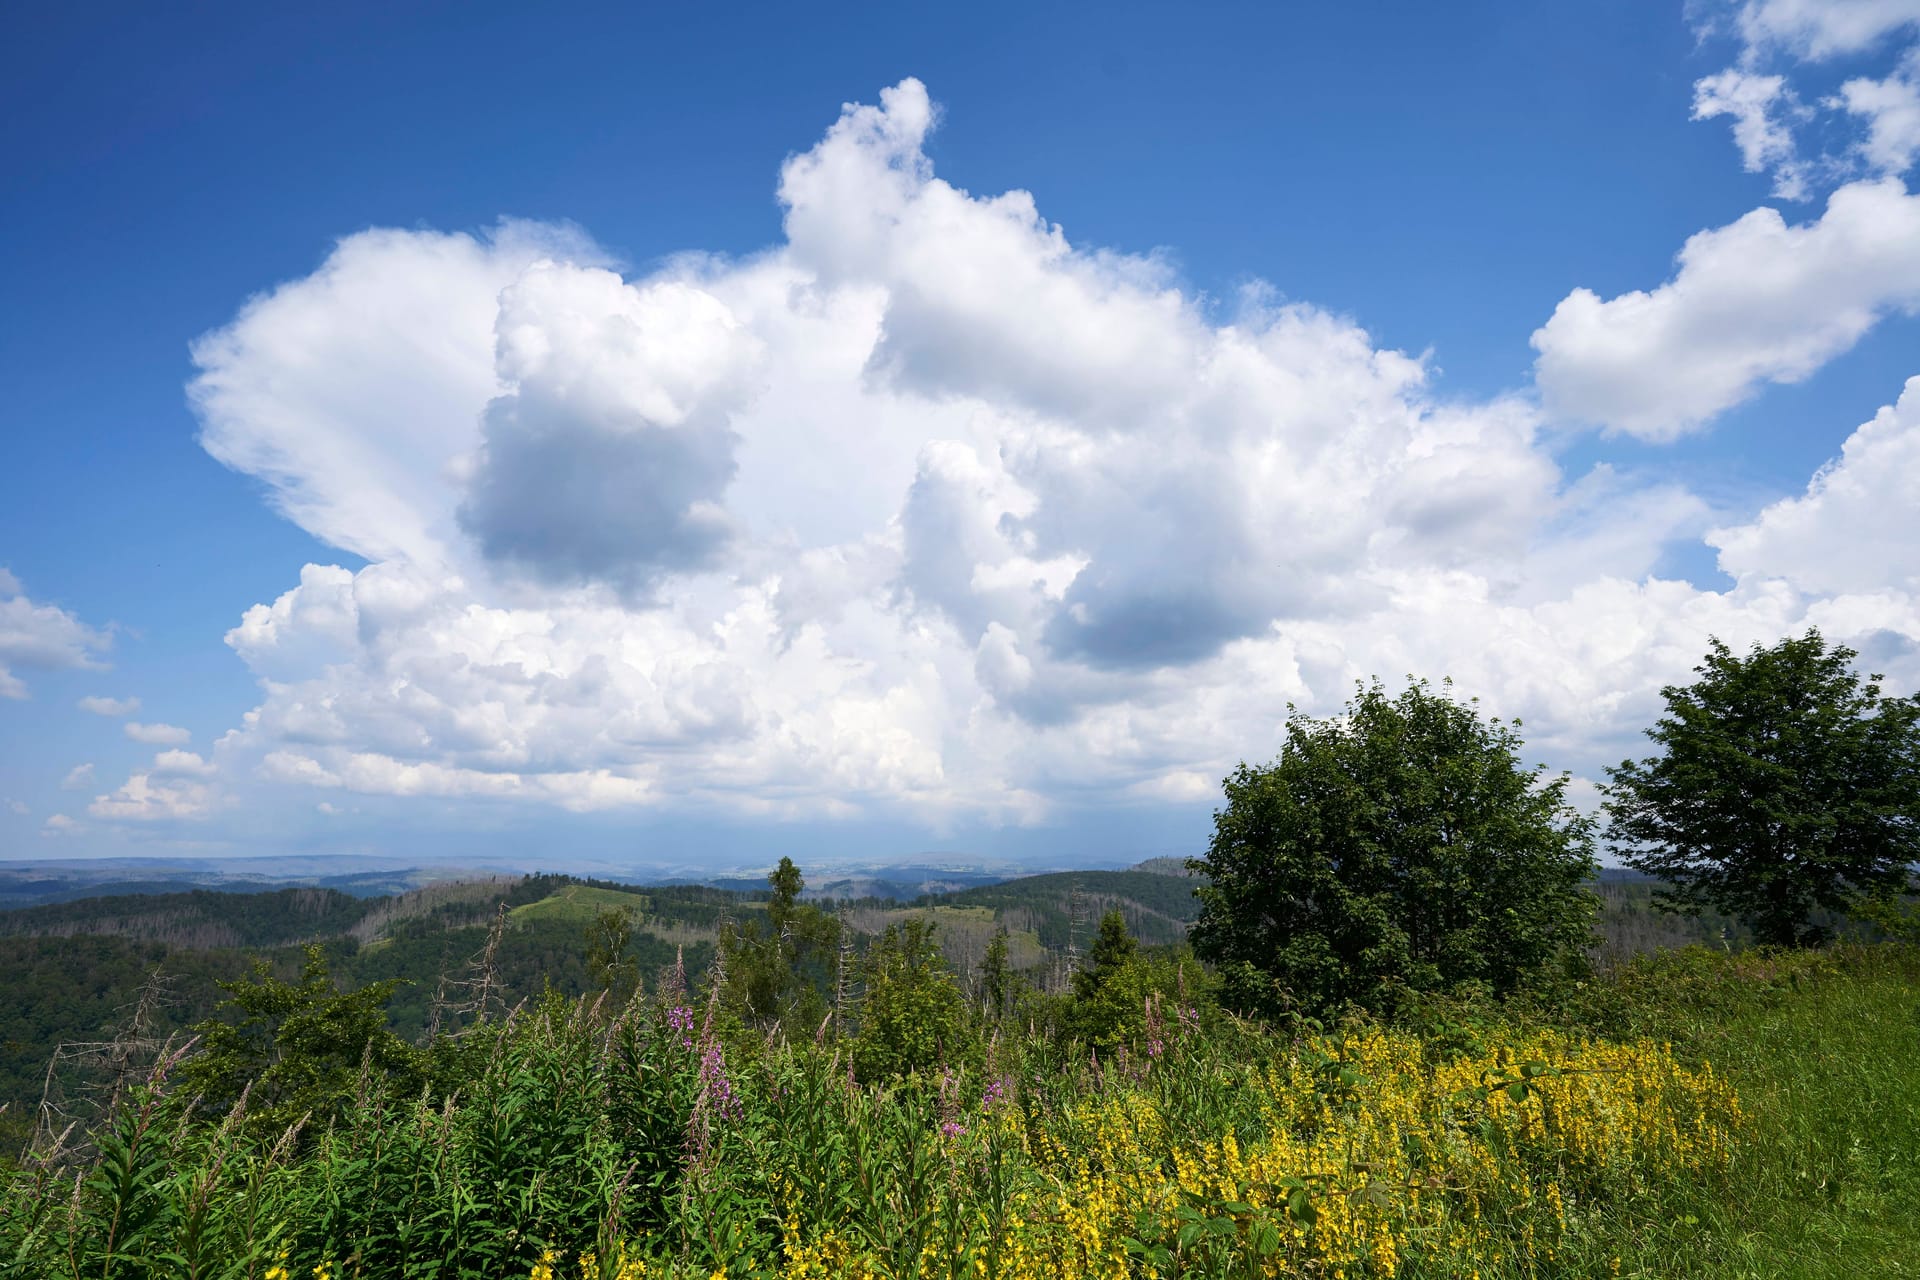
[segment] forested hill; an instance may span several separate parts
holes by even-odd
[[[0,912],[0,936],[54,936],[97,935],[137,939],[197,950],[221,948],[267,948],[338,936],[360,923],[377,900],[358,899],[333,889],[291,888],[268,892],[242,893],[205,890],[102,896]]]
[[[306,945],[319,945],[334,978],[347,990],[390,978],[402,982],[387,1006],[391,1028],[408,1039],[417,1039],[472,972],[497,917],[504,926],[493,964],[508,1004],[551,990],[574,996],[588,990],[587,929],[606,911],[627,913],[633,923],[626,958],[649,981],[681,953],[693,977],[708,967],[724,921],[747,919],[764,907],[767,890],[696,885],[640,886],[557,875],[438,882],[405,892],[363,898],[325,887],[106,894],[0,911],[0,1068],[0,1103],[11,1103],[15,1121],[38,1102],[51,1054],[63,1043],[108,1041],[128,1029],[142,984],[157,974],[164,999],[150,1012],[157,1035],[181,1031],[211,1015],[223,996],[217,983],[241,977],[259,960],[285,979],[297,975]],[[858,938],[871,937],[908,916],[925,915],[958,972],[976,963],[996,928],[1009,930],[1014,967],[1052,972],[1072,947],[1087,947],[1101,912],[1119,906],[1139,940],[1149,945],[1179,942],[1195,912],[1192,878],[1139,871],[1092,871],[1027,877],[907,902],[877,896],[830,905]]]
[[[1057,949],[1076,941],[1084,947],[1101,915],[1112,907],[1122,911],[1132,935],[1149,945],[1182,941],[1199,908],[1194,878],[1140,870],[1121,871],[1081,871],[1030,876],[919,899],[916,905],[991,908],[997,920],[1014,932],[1033,932],[1042,948]]]
[[[696,975],[708,966],[721,917],[755,909],[752,896],[695,885],[646,890],[550,875],[434,883],[405,893],[361,898],[327,888],[110,894],[0,912],[0,1108],[0,1147],[30,1118],[47,1083],[49,1063],[59,1046],[110,1041],[132,1028],[142,986],[155,977],[160,998],[145,1013],[154,1036],[179,1033],[213,1014],[223,995],[218,983],[243,977],[258,960],[286,980],[298,975],[305,945],[318,944],[335,979],[347,990],[389,978],[402,981],[387,1007],[391,1028],[411,1040],[421,1036],[434,1018],[435,1005],[456,999],[499,918],[504,927],[494,958],[495,979],[508,1006],[551,989],[571,996],[587,991],[585,928],[607,906],[632,907],[638,926],[629,943],[629,959],[649,977],[682,954]],[[53,1074],[56,1090],[66,1066],[85,1068],[78,1056]]]

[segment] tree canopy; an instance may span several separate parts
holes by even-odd
[[[868,949],[859,968],[864,989],[859,1008],[860,1028],[851,1048],[855,1070],[862,1081],[883,1080],[958,1062],[968,1048],[966,1000],[941,957],[934,924],[928,917],[914,916],[887,927]]]
[[[1663,881],[1661,901],[1689,914],[1708,906],[1745,919],[1761,942],[1787,946],[1819,941],[1825,932],[1815,914],[1846,911],[1865,896],[1904,890],[1910,866],[1920,854],[1920,699],[1883,696],[1877,674],[1863,680],[1852,668],[1854,649],[1828,645],[1817,630],[1739,655],[1715,638],[1693,684],[1662,689],[1667,711],[1647,733],[1662,753],[1608,769],[1609,840],[1626,863]]]
[[[828,995],[835,978],[841,923],[814,904],[800,901],[805,879],[790,857],[783,857],[768,877],[771,895],[762,918],[722,926],[720,940],[730,978],[728,995],[740,1017],[757,1025],[771,1026],[784,1020],[794,1025],[815,1026],[826,1012]]]
[[[1420,681],[1391,698],[1377,681],[1360,689],[1342,715],[1319,720],[1291,713],[1281,756],[1268,766],[1240,765],[1228,779],[1207,855],[1189,865],[1206,875],[1192,941],[1199,956],[1222,966],[1228,999],[1248,1009],[1294,1007],[1318,1012],[1351,1003],[1382,1010],[1411,992],[1444,990],[1474,981],[1504,994],[1558,961],[1576,960],[1587,937],[1594,902],[1581,886],[1593,870],[1591,825],[1564,798],[1568,780],[1521,767],[1517,730]]]
[[[222,1115],[245,1094],[247,1123],[260,1131],[278,1133],[302,1119],[319,1127],[353,1094],[357,1078],[368,1066],[411,1085],[417,1081],[421,1055],[388,1029],[384,1007],[402,980],[389,978],[343,993],[330,975],[321,946],[309,945],[297,984],[275,978],[267,961],[257,961],[249,978],[218,984],[229,994],[221,1009],[239,1014],[237,1021],[218,1016],[196,1025],[201,1051],[188,1061],[183,1073],[210,1111]]]

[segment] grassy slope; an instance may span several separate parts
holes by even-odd
[[[583,927],[590,922],[601,912],[610,908],[629,908],[641,916],[650,907],[650,898],[644,894],[578,885],[569,885],[539,901],[515,907],[509,913],[510,919],[517,924],[541,920],[556,920],[576,923]]]
[[[994,908],[987,906],[938,905],[931,906],[895,907],[846,906],[838,916],[857,935],[871,937],[912,917],[931,920],[945,960],[952,969],[964,975],[974,972],[982,960],[993,935],[1003,922],[997,919]],[[1009,964],[1016,971],[1034,969],[1046,964],[1048,957],[1036,931],[1016,928],[1008,931]]]
[[[1747,1136],[1726,1188],[1701,1189],[1658,1226],[1624,1241],[1622,1275],[1790,1278],[1794,1280],[1852,1280],[1920,1276],[1920,975],[1920,962],[1912,951],[1875,948],[1843,952],[1840,963],[1816,966],[1795,981],[1791,958],[1769,982],[1756,960],[1758,989],[1721,1000],[1709,989],[1655,996],[1645,1030],[1672,1035],[1676,1046],[1704,1056],[1733,1081],[1748,1116]]]

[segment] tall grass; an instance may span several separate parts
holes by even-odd
[[[1913,948],[1889,945],[1769,955],[1716,956],[1699,950],[1648,959],[1626,978],[1624,1001],[1638,1030],[1670,1039],[1683,1057],[1711,1058],[1740,1096],[1747,1121],[1741,1126],[1725,1185],[1677,1187],[1668,1214],[1645,1222],[1617,1221],[1612,1230],[1627,1244],[1628,1274],[1647,1276],[1775,1277],[1818,1280],[1920,1276],[1920,999],[1920,955]]]
[[[1432,1011],[1418,1030],[1357,1021],[1330,1029],[1263,1027],[1184,1008],[1155,1006],[1140,1042],[1108,1058],[1005,1030],[945,1070],[882,1085],[858,1085],[832,1040],[791,1042],[720,1026],[716,1012],[640,998],[619,1012],[561,999],[433,1045],[426,1089],[402,1096],[368,1067],[331,1114],[261,1135],[244,1115],[200,1116],[163,1063],[81,1147],[33,1152],[0,1198],[0,1277],[136,1278],[556,1277],[627,1280],[643,1276],[1311,1276],[1315,1277],[1892,1276],[1912,1274],[1920,1245],[1910,1210],[1920,1186],[1920,1040],[1913,952],[1890,947],[1776,957],[1687,954],[1645,961],[1552,1011],[1464,1006]]]

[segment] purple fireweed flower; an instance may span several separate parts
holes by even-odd
[[[967,1132],[966,1128],[954,1121],[944,1121],[939,1128],[942,1135],[950,1139],[963,1135]]]
[[[726,1119],[737,1119],[743,1110],[743,1104],[726,1072],[722,1049],[717,1042],[710,1042],[703,1053],[700,1066],[701,1098],[715,1113]]]
[[[693,1042],[691,1034],[694,1022],[693,1010],[685,1006],[675,1006],[668,1010],[667,1018],[670,1028],[674,1031],[681,1033],[681,1041],[684,1048],[692,1048]]]
[[[1163,1038],[1164,1026],[1160,1010],[1160,1000],[1157,993],[1151,993],[1145,998],[1144,1011],[1145,1031],[1149,1060],[1157,1060],[1161,1055],[1164,1048]]]

